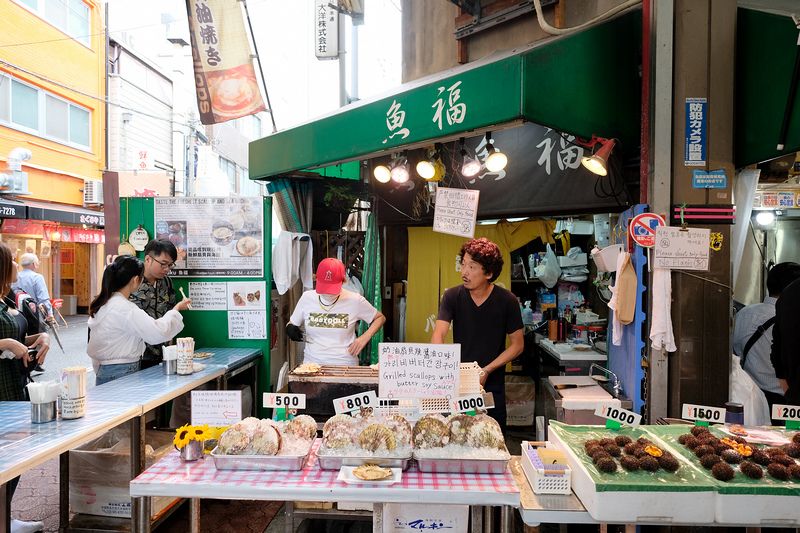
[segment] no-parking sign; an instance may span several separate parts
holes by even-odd
[[[653,213],[643,213],[634,217],[631,221],[630,226],[631,236],[634,242],[639,245],[645,247],[651,247],[655,246],[656,227],[661,226],[666,226],[666,222],[664,217]]]

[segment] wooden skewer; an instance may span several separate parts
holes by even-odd
[[[183,298],[185,299],[187,298],[184,291],[183,287],[179,287],[180,293],[181,293]],[[188,307],[188,309],[192,309],[191,304],[189,304]]]

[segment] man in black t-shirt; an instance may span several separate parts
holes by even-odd
[[[481,384],[486,392],[493,392],[495,405],[489,414],[500,423],[505,434],[506,420],[504,366],[522,353],[524,346],[523,326],[519,305],[515,296],[509,291],[493,284],[501,272],[504,263],[498,246],[485,238],[470,240],[463,245],[459,254],[463,284],[446,290],[442,298],[431,342],[435,344],[443,343],[452,321],[454,330],[454,342],[461,345],[461,362],[477,362],[482,368]],[[511,340],[509,348],[505,348],[506,336]]]

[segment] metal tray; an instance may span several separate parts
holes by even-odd
[[[365,464],[374,464],[386,468],[401,468],[402,472],[408,470],[411,456],[398,458],[367,456],[339,456],[323,455],[317,454],[320,467],[323,470],[339,470],[344,466],[359,466]]]
[[[415,451],[413,456],[417,463],[418,468],[421,472],[432,473],[451,473],[474,474],[500,474],[504,473],[511,458],[510,453],[507,459],[469,459],[447,458],[424,458],[418,457]],[[508,453],[507,447],[505,452]]]
[[[218,448],[214,448],[210,453],[214,461],[216,469],[221,470],[254,471],[298,471],[303,469],[311,452],[311,446],[305,455],[266,456],[262,455],[223,455],[218,453]]]

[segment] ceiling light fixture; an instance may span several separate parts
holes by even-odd
[[[461,173],[465,177],[472,177],[478,174],[481,169],[481,163],[475,159],[469,156],[465,144],[465,139],[462,137],[459,142],[460,144],[460,153],[462,157]]]
[[[391,177],[391,173],[389,167],[381,164],[382,165],[376,165],[373,170],[373,175],[378,182],[383,183],[387,183]]]
[[[486,143],[488,154],[486,161],[486,168],[491,172],[498,172],[506,167],[508,160],[506,155],[498,151],[492,142],[491,136],[491,132],[486,132]]]
[[[396,159],[394,166],[391,169],[391,179],[397,183],[404,183],[408,181],[410,177],[407,164],[407,160],[405,156],[401,156]]]
[[[612,151],[615,145],[615,140],[600,138],[593,135],[591,142],[586,146],[593,147],[598,143],[601,143],[601,148],[591,156],[583,157],[581,161],[586,168],[597,175],[603,176],[607,175],[608,171],[607,164]]]
[[[756,222],[762,227],[771,225],[775,219],[774,211],[766,210],[765,211],[761,211],[757,213],[756,218]]]

